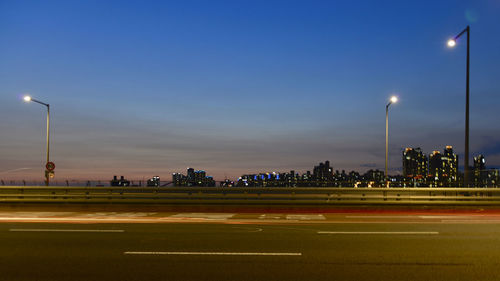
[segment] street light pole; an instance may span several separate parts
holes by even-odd
[[[467,37],[466,66],[466,93],[465,128],[465,146],[464,169],[464,184],[463,182],[464,187],[468,187],[470,183],[469,158],[469,80],[470,58],[470,26],[468,26],[456,36],[448,41],[448,46],[453,48],[456,44],[457,39],[465,33],[467,33]]]
[[[398,99],[397,98],[396,96],[392,96],[389,102],[386,106],[386,126],[385,135],[386,139],[385,146],[385,176],[386,182],[388,179],[388,111],[389,107],[392,103],[396,103]]]
[[[27,103],[32,101],[40,104],[46,106],[47,110],[46,133],[46,163],[50,163],[50,105],[48,104],[35,99],[29,96],[25,96],[24,99]],[[45,174],[45,185],[48,186],[49,184],[49,180],[50,176],[48,171],[46,169]]]
[[[47,154],[46,157],[46,163],[49,163],[50,161],[50,105],[48,104],[46,104],[47,108],[47,118],[46,142],[46,150]],[[46,180],[46,186],[49,186],[49,180],[50,176],[49,173],[46,172],[45,176]]]

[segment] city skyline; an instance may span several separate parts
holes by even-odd
[[[362,171],[374,169],[384,170],[384,108],[390,96],[396,93],[401,101],[390,109],[389,173],[401,172],[400,153],[407,147],[420,147],[426,152],[449,144],[463,160],[464,87],[465,47],[460,41],[452,51],[446,47],[447,40],[468,25],[474,30],[471,39],[471,158],[481,153],[487,158],[490,167],[500,167],[500,125],[493,121],[499,119],[500,89],[496,79],[500,74],[500,39],[490,35],[500,32],[496,17],[500,9],[500,2],[488,1],[477,3],[470,1],[432,3],[433,11],[428,10],[428,5],[399,5],[397,1],[381,4],[365,2],[366,12],[357,11],[354,4],[316,2],[309,4],[295,2],[249,3],[213,2],[125,4],[111,12],[111,4],[90,5],[59,2],[41,4],[4,1],[0,4],[1,36],[9,43],[0,47],[0,100],[2,104],[0,129],[2,133],[0,175],[4,179],[42,178],[44,161],[44,113],[42,109],[22,102],[22,95],[27,94],[51,104],[51,158],[56,164],[56,179],[77,178],[107,178],[116,173],[138,178],[177,171],[182,167],[204,167],[215,179],[234,178],[252,171],[305,171],[320,159],[330,159],[332,166],[340,169]],[[175,16],[180,9],[185,17]],[[374,32],[373,25],[379,26],[379,32]]]
[[[389,182],[392,187],[402,186],[409,187],[434,186],[438,187],[455,186],[462,186],[464,173],[460,168],[458,155],[454,153],[452,145],[445,145],[443,153],[439,150],[434,150],[430,153],[424,153],[420,147],[407,147],[402,152],[401,173],[389,174],[386,180],[383,171],[377,168],[371,168],[367,170],[348,170],[330,166],[330,161],[320,162],[318,166],[302,171],[293,169],[289,171],[276,170],[270,171],[252,171],[235,178],[229,178],[226,173],[224,179],[215,179],[203,169],[197,170],[191,167],[186,168],[187,172],[185,176],[178,168],[177,171],[145,176],[141,178],[131,178],[121,175],[119,181],[117,175],[113,175],[112,186],[127,186],[131,185],[140,186],[144,184],[148,186],[165,186],[171,184],[175,186],[216,186],[218,181],[221,187],[244,186],[240,180],[244,179],[265,177],[285,185],[285,178],[292,175],[297,186],[328,186],[334,183],[338,186],[350,187],[365,184],[366,178],[377,179],[373,182],[373,186],[382,186]],[[482,187],[487,183],[496,187],[500,180],[498,167],[486,165],[486,159],[483,154],[473,155],[473,162],[469,168],[472,174],[471,186]],[[56,185],[65,184],[69,186],[69,182],[84,182],[88,185],[95,184],[99,186],[108,179],[103,178],[67,179],[55,180]],[[11,179],[0,178],[2,186]],[[317,185],[315,181],[319,179],[329,182]],[[28,179],[28,182],[36,183],[36,180]],[[169,175],[173,176],[171,181],[167,180]],[[26,185],[26,177],[21,180]],[[161,177],[162,181],[164,185],[159,182]]]

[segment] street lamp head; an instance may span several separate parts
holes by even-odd
[[[30,102],[32,100],[31,96],[27,95],[25,96],[23,97],[25,98],[23,98],[25,102]]]
[[[398,100],[399,99],[395,96],[392,96],[390,99],[391,103],[396,103]]]
[[[447,43],[448,47],[452,48],[455,47],[456,43],[456,40],[454,39],[449,39]]]

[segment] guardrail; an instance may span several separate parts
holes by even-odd
[[[128,187],[50,187],[28,186],[6,186],[0,188],[0,202],[51,203],[59,202],[68,203],[150,203],[173,204],[300,204],[323,205],[348,204],[442,204],[465,205],[500,205],[500,188],[495,188],[343,188],[241,188],[237,187],[227,188],[214,187],[208,188],[184,188],[168,187],[164,188]]]

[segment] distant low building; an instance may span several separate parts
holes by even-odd
[[[215,186],[215,182],[212,176],[206,176],[206,172],[203,170],[195,170],[192,168],[187,168],[187,176],[179,173],[172,173],[172,181],[174,186],[194,186],[207,187],[211,187]]]
[[[486,184],[487,187],[497,187],[500,183],[500,177],[499,170],[497,169],[492,169],[488,170],[488,178]]]
[[[186,176],[185,176],[180,173],[173,173],[172,176],[172,182],[174,186],[185,186],[186,184],[187,179]]]
[[[147,180],[147,186],[150,187],[159,187],[160,185],[160,178],[159,176],[155,176],[152,178]]]
[[[112,178],[114,179],[110,181],[110,185],[113,186],[130,186],[130,181],[127,180],[123,177],[125,176],[120,176],[120,180],[119,178],[118,180],[116,175]]]
[[[325,163],[319,163],[319,165],[318,166],[314,166],[313,173],[313,177],[316,181],[316,186],[332,186],[334,179],[333,170],[330,166],[330,162],[329,161],[325,161]]]
[[[246,174],[239,177],[236,185],[240,187],[380,187],[384,182],[384,172],[379,170],[370,170],[362,175],[354,171],[348,173],[344,170],[338,171],[334,173],[329,161],[325,161],[325,163],[321,163],[313,168],[313,174],[309,171],[301,175],[293,170],[287,173],[273,172],[264,172],[256,174]]]
[[[364,174],[363,175],[363,182],[365,182],[367,187],[380,187],[384,186],[385,180],[385,175],[384,171],[370,169]]]

